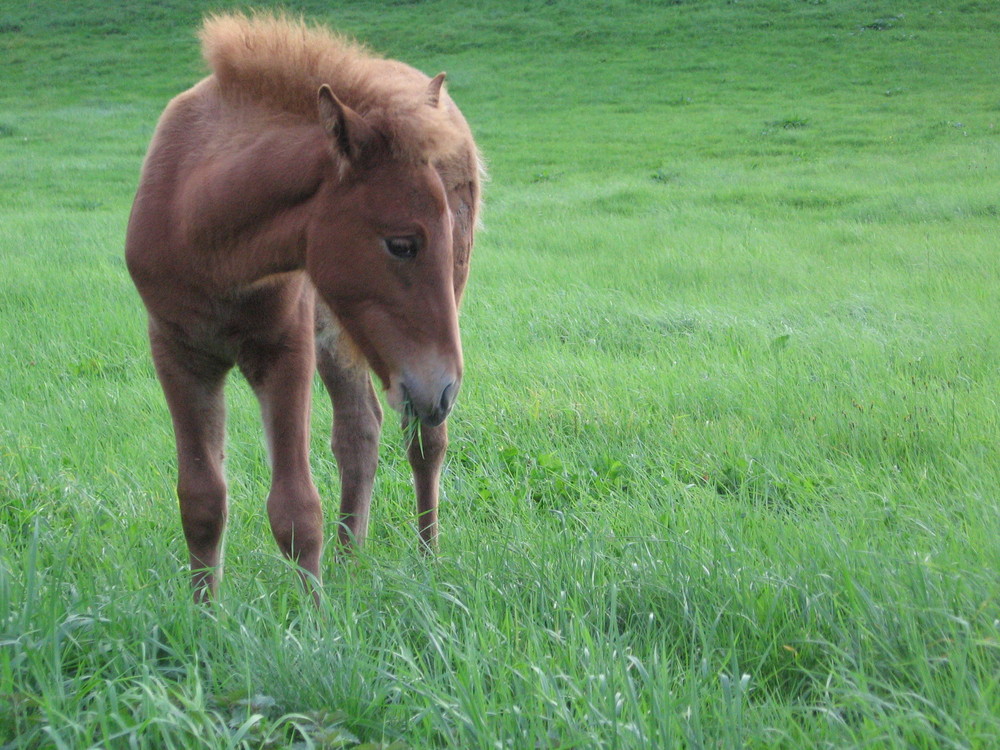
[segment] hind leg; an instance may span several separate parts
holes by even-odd
[[[351,362],[330,343],[328,337],[321,337],[317,355],[317,368],[332,400],[334,412],[334,423],[331,447],[337,461],[341,484],[341,508],[339,538],[342,550],[362,546],[366,537],[375,475],[378,462],[378,449],[382,420],[382,410],[366,366],[361,362]]]
[[[312,480],[309,464],[309,427],[312,375],[315,365],[312,337],[312,306],[303,301],[292,325],[278,338],[265,342],[246,342],[239,353],[238,363],[254,390],[260,403],[272,472],[271,486],[267,501],[267,510],[273,535],[283,553],[319,582],[321,577],[320,562],[323,544],[323,520],[320,499]]]
[[[214,595],[222,574],[222,543],[227,517],[226,485],[222,469],[225,434],[224,379],[231,366],[223,361],[201,353],[170,337],[151,318],[149,330],[153,359],[171,415],[175,434],[178,462],[177,490],[183,529],[189,552],[194,598],[200,602]]]

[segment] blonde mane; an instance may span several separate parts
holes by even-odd
[[[469,149],[471,135],[461,118],[453,116],[454,105],[443,91],[438,106],[430,106],[427,91],[430,78],[403,63],[378,57],[359,44],[329,30],[288,16],[259,13],[249,16],[238,14],[213,15],[206,19],[200,33],[203,56],[213,72],[223,97],[236,103],[249,102],[277,111],[317,120],[317,91],[326,82],[341,101],[364,117],[369,124],[386,137],[396,157],[412,161],[437,161]]]

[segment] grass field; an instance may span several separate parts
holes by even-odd
[[[230,379],[228,473],[232,506],[220,603],[208,611],[192,605],[174,489],[174,450],[168,415],[148,357],[144,315],[121,258],[124,230],[142,156],[164,102],[204,74],[194,37],[202,4],[35,0],[0,12],[0,748],[341,748],[1000,747],[1000,56],[1000,17],[992,0],[799,0],[307,2],[287,3],[431,74],[443,70],[489,161],[492,178],[462,318],[466,370],[443,487],[441,555],[428,561],[417,553],[412,494],[399,427],[387,419],[369,545],[354,564],[326,558],[323,606],[311,608],[272,540],[262,506],[269,486],[256,402],[239,377]],[[331,407],[316,387],[312,463],[334,537],[336,470],[328,448]]]

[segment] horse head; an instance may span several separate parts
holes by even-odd
[[[306,266],[316,289],[387,390],[389,403],[395,409],[414,414],[426,425],[442,423],[452,408],[460,386],[463,365],[454,287],[453,220],[441,176],[430,161],[395,154],[390,137],[342,102],[324,85],[319,89],[318,108],[328,147],[327,177],[319,192],[307,233]],[[443,75],[431,80],[424,106],[437,106]]]

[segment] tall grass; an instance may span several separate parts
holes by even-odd
[[[207,610],[191,604],[174,492],[173,437],[145,343],[143,312],[121,261],[123,231],[143,152],[163,103],[202,75],[194,35],[200,4],[38,3],[0,10],[0,323],[0,747],[965,747],[1000,744],[1000,512],[997,200],[997,20],[990,3],[777,2],[460,3],[424,3],[289,3],[449,82],[489,159],[493,177],[462,320],[467,369],[443,485],[441,555],[430,561],[419,555],[402,431],[387,424],[368,549],[348,564],[327,556],[322,606],[312,607],[273,545],[262,508],[268,485],[257,407],[247,386],[232,378],[227,469],[232,507],[221,601]],[[316,383],[312,463],[333,530],[337,475],[329,449],[330,406]]]

